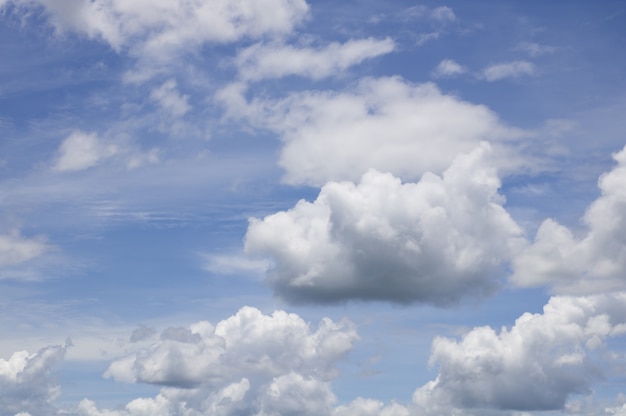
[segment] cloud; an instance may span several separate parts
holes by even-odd
[[[610,337],[626,334],[626,292],[589,297],[553,297],[544,308],[543,314],[526,313],[519,317],[511,329],[503,328],[499,333],[489,327],[477,327],[468,332],[460,341],[440,337],[433,340],[430,364],[439,366],[439,373],[436,379],[417,389],[414,395],[414,403],[423,414],[451,414],[451,408],[538,411],[563,409],[567,399],[573,395],[589,393],[593,382],[603,378],[603,360],[601,352],[605,342]]]
[[[412,415],[408,408],[396,403],[391,404],[386,406],[384,403],[377,400],[361,398],[359,397],[347,405],[336,407],[331,416],[407,416]]]
[[[150,383],[164,386],[155,398],[141,398],[129,402],[122,411],[100,411],[94,402],[85,399],[78,405],[77,413],[84,416],[185,415],[223,415],[246,414],[273,416],[292,414],[312,415],[329,414],[336,399],[329,382],[336,374],[335,363],[349,351],[358,337],[352,324],[346,321],[334,322],[325,317],[315,331],[297,315],[279,311],[267,316],[253,307],[244,307],[233,316],[213,326],[207,322],[200,322],[185,328],[169,328],[161,333],[160,340],[148,348],[111,363],[105,375],[121,381]]]
[[[397,177],[373,170],[366,173],[358,184],[347,182],[331,182],[325,185],[314,202],[299,201],[294,208],[259,219],[251,219],[245,239],[245,249],[249,254],[269,256],[276,266],[268,271],[268,281],[276,293],[291,302],[335,302],[352,299],[381,300],[404,303],[415,302],[444,305],[456,302],[465,297],[484,296],[493,292],[504,274],[502,266],[510,257],[521,236],[521,231],[502,206],[504,199],[497,193],[501,183],[491,162],[492,148],[486,143],[470,153],[457,157],[441,177],[427,172],[418,183],[402,183]]]
[[[454,12],[450,7],[445,6],[441,6],[432,10],[430,14],[430,18],[441,22],[453,22],[457,20],[457,18]]]
[[[231,84],[220,91],[216,97],[226,108],[230,117],[248,119],[253,125],[279,132],[284,143],[278,163],[286,170],[283,180],[288,183],[320,186],[329,181],[346,180],[356,181],[369,169],[389,172],[403,179],[416,179],[426,171],[439,173],[448,167],[457,154],[470,151],[484,140],[491,141],[497,151],[504,151],[505,141],[521,136],[521,132],[500,122],[497,116],[485,106],[468,103],[450,95],[442,94],[434,84],[413,84],[396,77],[363,80],[353,87],[343,92],[324,91],[295,93],[284,99],[272,100],[253,99],[249,103],[244,96],[245,88],[242,84]],[[506,155],[509,169],[520,162],[510,153]]]
[[[50,247],[41,236],[29,239],[22,237],[18,230],[14,230],[7,234],[0,234],[0,267],[16,265],[38,257],[48,251]]]
[[[77,130],[70,134],[62,143],[58,150],[59,155],[52,169],[60,172],[69,171],[78,171],[87,169],[96,165],[105,159],[115,155],[118,151],[117,147],[113,145],[103,145],[95,133],[88,133]]]
[[[287,45],[278,45],[256,44],[241,51],[236,58],[236,64],[243,79],[256,81],[263,79],[284,77],[290,75],[298,75],[317,80],[334,75],[364,61],[393,51],[395,46],[393,41],[389,38],[382,39],[369,38],[365,39],[351,40],[343,44],[334,42],[323,48],[318,49],[308,48],[299,48]]]
[[[573,231],[552,219],[546,219],[538,229],[534,242],[527,247],[514,259],[514,273],[511,280],[522,287],[550,285],[556,293],[570,293],[583,294],[626,289],[626,147],[613,156],[617,164],[612,170],[601,176],[598,182],[601,194],[589,207],[584,216],[583,220],[588,229],[587,234],[579,238]]]
[[[433,76],[438,77],[449,77],[464,73],[467,71],[466,68],[454,61],[449,59],[443,59],[438,65],[433,72]]]
[[[322,321],[317,331],[311,333],[307,323],[298,316],[278,310],[271,315],[264,315],[257,309],[245,306],[238,313],[214,326],[207,322],[200,322],[187,328],[170,328],[162,333],[159,341],[148,350],[139,352],[113,362],[105,374],[119,381],[139,382],[177,387],[187,387],[205,384],[226,385],[243,377],[256,379],[277,377],[293,372],[326,380],[334,376],[333,363],[351,349],[352,343],[358,338],[354,329],[348,322],[335,323],[328,319]]]
[[[535,74],[536,70],[534,64],[527,61],[515,61],[493,65],[486,68],[482,71],[482,78],[488,81],[496,81],[508,78],[517,78]]]
[[[154,101],[167,113],[175,117],[183,117],[192,107],[188,104],[189,95],[181,95],[178,90],[176,81],[174,79],[170,79],[157,88],[153,89],[150,94],[150,98]]]
[[[522,42],[517,45],[516,49],[523,51],[527,53],[532,57],[542,56],[541,55],[553,53],[557,49],[551,46],[538,44],[533,42]]]
[[[52,403],[58,396],[61,390],[50,375],[52,367],[64,358],[66,346],[50,346],[40,350],[33,355],[25,351],[16,352],[7,360],[0,358],[0,408],[4,414],[15,414],[19,412],[38,414],[52,414]]]

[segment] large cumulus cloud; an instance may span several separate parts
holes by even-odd
[[[538,229],[535,239],[515,260],[512,280],[521,286],[551,285],[556,293],[580,294],[595,293],[612,290],[622,290],[626,288],[626,148],[614,155],[617,165],[609,172],[601,176],[598,182],[601,194],[589,207],[583,219],[588,230],[579,237],[575,231],[560,224],[554,219],[546,219]]]
[[[439,337],[433,341],[430,363],[439,366],[439,377],[417,390],[414,395],[414,404],[426,414],[444,414],[454,408],[463,409],[482,409],[536,411],[564,409],[567,399],[574,395],[589,393],[593,384],[603,377],[606,361],[601,353],[608,338],[626,334],[626,293],[622,293],[582,297],[553,297],[545,307],[542,314],[524,313],[510,329],[502,328],[498,333],[490,327],[477,327],[468,332],[460,341]]]
[[[331,302],[349,299],[382,300],[397,302],[422,302],[441,305],[455,302],[466,296],[481,296],[492,292],[504,274],[502,267],[520,242],[521,230],[502,206],[504,199],[498,192],[500,181],[491,159],[493,150],[484,142],[480,147],[467,154],[459,156],[441,177],[427,172],[418,183],[403,183],[392,175],[372,170],[364,175],[360,183],[332,182],[324,186],[314,202],[301,201],[292,209],[250,221],[245,246],[249,254],[269,256],[275,264],[268,272],[268,279],[277,294],[293,302]]]

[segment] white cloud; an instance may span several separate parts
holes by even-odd
[[[87,169],[96,165],[105,159],[115,155],[118,151],[117,147],[113,145],[103,145],[95,133],[88,133],[80,131],[73,131],[62,143],[58,150],[59,154],[53,169],[57,171],[77,171]]]
[[[464,73],[467,71],[466,68],[454,61],[449,59],[443,59],[438,65],[433,72],[433,76],[438,77],[449,77]]]
[[[430,363],[439,366],[439,377],[416,390],[413,401],[422,414],[453,414],[452,409],[494,409],[527,411],[556,410],[563,409],[568,398],[573,395],[589,393],[593,382],[602,378],[603,360],[601,352],[606,338],[626,334],[626,292],[592,297],[553,297],[544,308],[543,314],[524,313],[510,329],[504,328],[498,333],[490,327],[477,327],[466,334],[460,341],[444,338],[436,338],[433,342]]]
[[[60,389],[50,374],[52,367],[58,362],[62,360],[65,353],[66,347],[60,346],[49,346],[32,355],[25,351],[16,352],[7,360],[0,358],[0,408],[3,414],[15,414],[19,412],[38,414],[52,414],[52,403],[59,395]]]
[[[517,78],[535,74],[536,70],[535,65],[527,61],[514,61],[493,65],[486,68],[482,71],[482,78],[488,81],[496,81],[508,78]]]
[[[494,291],[503,275],[502,264],[508,260],[522,232],[502,206],[503,197],[497,193],[500,182],[492,162],[492,150],[486,143],[479,148],[457,158],[441,177],[427,172],[418,183],[403,183],[393,176],[372,170],[364,175],[360,183],[332,182],[325,185],[314,203],[301,200],[293,209],[250,221],[244,247],[249,254],[270,256],[276,265],[268,273],[268,280],[276,293],[292,302],[332,302],[350,299],[383,300],[398,302],[422,302],[434,304],[449,304],[468,296],[483,296]]]
[[[232,84],[217,93],[217,99],[225,105],[230,116],[247,118],[251,123],[279,132],[285,142],[278,163],[287,171],[283,179],[288,183],[320,186],[329,181],[338,180],[357,180],[370,168],[391,173],[403,179],[415,179],[428,170],[439,173],[448,167],[457,154],[470,151],[484,140],[491,141],[498,151],[504,150],[505,140],[521,136],[520,131],[506,126],[486,107],[465,102],[453,96],[442,94],[434,84],[412,84],[396,77],[373,79],[365,79],[349,90],[341,92],[328,91],[295,93],[284,99],[246,101],[243,84]],[[507,153],[507,164],[510,169],[519,164],[519,160]]]
[[[146,351],[142,351],[113,362],[105,374],[109,377],[128,382],[140,382],[172,386],[195,386],[203,384],[224,385],[244,377],[256,379],[281,376],[293,372],[326,380],[334,376],[333,363],[350,350],[357,337],[355,330],[348,322],[335,323],[325,318],[316,332],[311,332],[307,323],[298,316],[277,310],[270,316],[264,315],[255,308],[244,307],[235,315],[219,323],[214,328],[209,322],[200,322],[187,328],[171,328],[163,332],[159,341]]]
[[[441,6],[431,10],[430,17],[435,20],[442,22],[453,22],[457,20],[457,18],[454,12],[450,7],[445,6]]]
[[[43,237],[37,237],[29,239],[21,236],[18,230],[14,230],[8,234],[0,234],[0,267],[14,265],[22,263],[38,257],[47,252],[50,248]]]
[[[351,40],[343,44],[334,42],[321,49],[305,48],[299,48],[287,45],[276,45],[256,44],[241,51],[236,59],[236,63],[243,78],[247,80],[257,80],[271,78],[278,78],[290,75],[298,75],[314,79],[319,79],[335,75],[340,72],[367,59],[373,58],[393,51],[395,46],[391,38],[381,39],[369,38],[365,39]]]
[[[333,411],[332,416],[407,416],[412,415],[408,408],[396,403],[391,404],[386,406],[384,403],[377,400],[361,398],[357,398],[347,405],[338,407]]]
[[[531,42],[522,42],[517,45],[516,49],[523,51],[527,53],[532,57],[542,56],[541,55],[553,53],[557,49],[553,47],[546,45],[542,45],[537,43]]]
[[[234,2],[227,0],[199,1],[193,0],[137,0],[133,1],[115,0],[77,0],[13,0],[14,3],[31,6],[40,4],[44,6],[57,30],[62,31],[71,30],[83,33],[92,38],[102,39],[117,50],[129,48],[135,53],[158,61],[171,58],[173,52],[196,47],[207,42],[231,42],[247,37],[256,38],[268,35],[288,33],[305,18],[308,12],[308,6],[305,0],[245,0]]]
[[[157,88],[153,89],[150,94],[150,98],[157,103],[165,112],[174,117],[182,117],[192,108],[188,102],[189,96],[180,94],[178,90],[176,81],[174,79],[170,79]]]
[[[614,155],[617,165],[609,172],[601,176],[599,180],[600,196],[588,208],[583,219],[588,231],[586,235],[580,238],[571,230],[552,219],[545,220],[538,229],[534,242],[530,245],[515,259],[512,280],[521,286],[551,285],[556,293],[595,293],[603,291],[626,289],[626,147]]]

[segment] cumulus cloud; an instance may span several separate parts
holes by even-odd
[[[573,231],[552,219],[545,220],[538,229],[533,243],[524,249],[515,259],[512,280],[520,286],[528,286],[551,285],[555,292],[584,294],[612,290],[626,290],[626,147],[613,156],[617,164],[611,171],[601,176],[598,182],[601,194],[589,207],[584,216],[583,220],[588,229],[587,234],[579,238]]]
[[[63,141],[58,150],[59,155],[52,169],[60,172],[67,171],[77,171],[87,169],[96,165],[105,159],[114,155],[119,151],[115,145],[104,145],[95,133],[88,133],[77,130],[72,133]]]
[[[450,7],[445,6],[441,6],[431,10],[430,17],[435,20],[442,22],[453,22],[457,20],[457,18],[454,12]]]
[[[147,383],[180,387],[188,387],[204,384],[223,385],[242,378],[277,377],[293,372],[326,380],[334,376],[333,363],[350,350],[357,337],[355,330],[348,322],[335,323],[328,319],[322,321],[317,331],[311,332],[307,323],[298,316],[278,310],[271,315],[265,315],[255,308],[244,307],[238,313],[214,326],[207,322],[200,322],[187,328],[170,328],[162,333],[159,341],[148,350],[136,353],[112,363],[105,375],[121,381]]]
[[[414,403],[423,414],[451,414],[451,409],[488,409],[530,411],[555,410],[564,408],[566,401],[572,395],[589,393],[592,383],[603,377],[601,351],[607,338],[626,334],[626,292],[586,297],[552,297],[541,314],[524,313],[511,329],[503,328],[499,333],[489,327],[477,327],[466,334],[460,341],[438,337],[433,342],[430,364],[439,366],[439,374],[436,379],[417,389],[414,395]]]
[[[7,234],[0,234],[0,267],[15,265],[25,262],[38,257],[47,252],[50,248],[43,237],[26,238],[22,236],[18,230],[14,230]]]
[[[341,92],[328,91],[295,93],[284,99],[274,100],[254,99],[248,102],[245,96],[245,85],[231,84],[217,94],[217,99],[225,105],[230,116],[246,118],[256,126],[262,126],[280,133],[284,143],[278,163],[286,170],[284,180],[289,183],[320,186],[329,181],[344,180],[356,181],[371,168],[390,173],[403,179],[416,179],[427,170],[439,173],[448,167],[457,154],[470,151],[484,140],[491,141],[499,152],[508,147],[507,140],[519,137],[521,132],[503,124],[494,113],[484,106],[471,104],[450,95],[442,94],[434,84],[413,84],[396,77],[375,79],[365,79],[349,90]],[[514,167],[520,160],[510,156],[507,161],[509,167]]]
[[[256,44],[241,51],[236,58],[236,63],[243,79],[250,80],[258,80],[270,78],[278,78],[290,75],[298,75],[317,80],[334,75],[364,61],[393,51],[395,46],[393,41],[389,38],[381,39],[368,38],[366,39],[351,40],[345,43],[334,42],[323,48],[299,48],[287,45],[278,45]]]
[[[466,72],[466,68],[454,61],[449,59],[443,59],[438,65],[433,72],[433,76],[438,77],[449,77],[461,74]]]
[[[486,142],[472,152],[458,157],[441,177],[427,172],[418,183],[402,183],[397,177],[373,170],[366,173],[358,184],[347,182],[331,182],[325,185],[314,202],[299,201],[294,208],[259,219],[251,219],[245,239],[245,249],[249,254],[269,256],[276,266],[268,271],[268,281],[277,294],[292,302],[335,302],[349,299],[382,300],[397,302],[422,302],[441,305],[450,304],[468,296],[483,296],[494,291],[503,275],[502,265],[510,258],[521,237],[521,231],[502,206],[504,199],[498,192],[500,182],[493,164],[491,147]]]
[[[0,358],[0,408],[3,414],[15,414],[19,412],[37,414],[52,414],[53,410],[52,403],[60,393],[60,388],[54,381],[50,374],[53,366],[64,358],[66,346],[50,346],[40,350],[33,355],[25,351],[16,352],[7,360]]]
[[[350,350],[358,337],[352,324],[346,321],[334,322],[325,317],[315,331],[297,315],[279,311],[267,316],[253,307],[244,307],[234,315],[214,326],[207,322],[200,322],[185,328],[170,328],[162,332],[159,340],[146,350],[142,350],[112,363],[105,375],[121,381],[150,383],[164,386],[155,398],[142,398],[131,401],[122,411],[99,410],[94,402],[85,399],[78,407],[78,413],[85,416],[184,415],[226,415],[243,414],[273,416],[292,414],[319,415],[330,414],[336,398],[330,386],[330,380],[336,376],[335,363]]]
[[[482,71],[482,78],[488,81],[496,81],[508,78],[518,78],[524,76],[532,75],[536,73],[535,65],[527,61],[515,61],[493,65],[486,68]]]
[[[308,6],[305,0],[246,0],[235,2],[227,0],[202,1],[188,0],[143,0],[139,1],[81,0],[76,1],[64,0],[8,0],[13,3],[28,6],[40,5],[44,7],[57,30],[62,31],[70,30],[85,34],[91,38],[102,39],[115,49],[132,48],[133,52],[156,59],[170,58],[173,52],[195,47],[207,42],[233,42],[245,37],[256,38],[267,35],[288,33],[305,18],[308,12]]]

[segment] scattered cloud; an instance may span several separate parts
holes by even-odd
[[[457,157],[441,177],[427,172],[418,183],[403,183],[396,177],[373,170],[366,173],[358,184],[347,182],[331,182],[325,185],[314,202],[300,201],[294,208],[259,219],[251,219],[244,246],[249,254],[269,256],[276,265],[268,271],[268,281],[278,295],[292,302],[335,302],[352,299],[381,300],[404,303],[417,302],[446,305],[470,296],[484,296],[493,293],[504,274],[502,266],[510,257],[521,236],[521,230],[502,207],[503,199],[498,193],[500,182],[491,162],[492,150],[486,143],[471,153]]]
[[[445,77],[450,77],[464,73],[468,70],[456,62],[450,59],[444,59],[438,65],[433,72],[433,76],[438,78]]]
[[[382,39],[368,38],[366,39],[350,40],[344,43],[332,43],[323,48],[316,49],[310,48],[302,48],[286,45],[256,44],[241,51],[236,58],[236,64],[243,79],[254,81],[270,78],[279,78],[291,75],[298,75],[314,79],[320,79],[336,75],[350,67],[368,59],[392,52],[395,47],[393,40],[389,38]]]
[[[537,57],[542,55],[554,53],[556,50],[556,48],[551,46],[538,44],[533,42],[522,42],[517,45],[516,49],[520,50],[525,52],[532,57]]]
[[[114,145],[104,145],[95,133],[87,133],[82,131],[76,130],[69,135],[61,144],[58,151],[59,155],[52,169],[60,172],[85,170],[98,164],[103,160],[115,155],[119,149]]]
[[[453,22],[457,20],[457,18],[454,12],[450,7],[445,6],[441,6],[434,9],[430,12],[430,17],[435,20],[442,22]]]
[[[527,61],[514,61],[503,63],[490,66],[484,69],[481,76],[486,80],[491,82],[509,78],[518,78],[524,76],[534,75],[536,71],[535,65]]]
[[[176,80],[170,79],[157,88],[153,89],[150,94],[150,98],[154,101],[165,111],[173,117],[182,117],[192,108],[188,102],[189,96],[180,94],[178,90]]]
[[[546,219],[538,229],[534,242],[515,258],[512,280],[520,286],[530,286],[549,285],[556,293],[575,293],[582,294],[613,290],[622,290],[626,287],[626,198],[626,148],[613,155],[617,165],[609,172],[601,176],[599,180],[600,196],[588,207],[583,220],[589,231],[581,238],[576,237],[574,232],[553,219]]]
[[[22,263],[38,257],[47,252],[50,248],[45,239],[40,236],[28,239],[22,236],[18,230],[14,230],[7,234],[0,234],[0,268],[6,266],[10,266]]]
[[[0,408],[4,414],[15,414],[19,412],[37,414],[52,414],[54,410],[52,403],[61,392],[50,373],[53,366],[63,359],[67,346],[50,346],[40,350],[33,355],[25,351],[16,352],[7,360],[0,358]]]
[[[430,363],[439,367],[439,373],[436,379],[417,389],[413,400],[424,415],[450,414],[454,408],[463,409],[485,409],[531,411],[558,410],[563,409],[568,398],[574,395],[589,393],[593,382],[603,378],[603,355],[599,354],[608,338],[626,334],[626,295],[624,292],[590,297],[555,297],[550,299],[542,314],[523,314],[510,329],[503,328],[499,333],[489,327],[477,327],[468,332],[460,341],[438,337],[433,342]]]
[[[402,179],[415,179],[427,171],[439,173],[448,167],[457,154],[470,151],[484,140],[490,140],[497,151],[505,152],[505,141],[522,136],[522,131],[504,125],[494,113],[484,106],[472,104],[442,93],[433,83],[413,84],[396,77],[363,80],[348,90],[339,92],[325,91],[295,93],[286,98],[277,100],[245,99],[245,85],[231,84],[217,93],[217,98],[228,110],[230,117],[246,119],[254,125],[262,126],[280,133],[284,142],[278,163],[285,169],[284,182],[320,186],[329,181],[344,180],[356,181],[370,169],[389,172]],[[510,153],[506,164],[511,168],[520,162]]]

